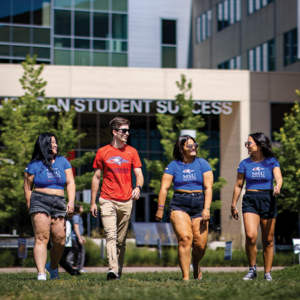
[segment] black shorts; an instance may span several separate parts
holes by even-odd
[[[254,192],[250,191],[246,191],[246,193],[243,197],[242,206],[242,210],[243,214],[246,213],[253,213],[259,215],[261,219],[270,219],[274,218],[278,215],[277,210],[277,208],[275,196],[273,196],[273,191]]]
[[[66,197],[62,196],[51,195],[35,191],[33,191],[31,196],[30,203],[30,210],[29,215],[40,212],[45,213],[53,218],[61,217],[65,217],[66,215],[66,203],[65,198]]]
[[[202,213],[204,206],[204,200],[205,198],[203,193],[183,193],[183,194],[175,192],[169,206],[169,217],[171,213],[171,212],[175,210],[183,211],[184,212],[188,214],[191,218],[191,219],[195,218],[202,217]]]

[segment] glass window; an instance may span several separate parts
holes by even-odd
[[[1,1],[0,18],[0,22],[7,23],[11,22],[10,21],[10,14],[11,0],[4,0],[2,1]]]
[[[75,39],[75,44],[74,46],[75,48],[88,49],[90,48],[90,40],[84,39]]]
[[[105,52],[93,52],[93,65],[96,66],[109,66],[109,53]]]
[[[72,0],[54,0],[54,6],[57,7],[70,8],[71,6],[71,4]]]
[[[112,38],[123,39],[127,39],[127,15],[119,14],[112,14]]]
[[[20,64],[25,60],[19,60],[15,59],[11,61],[13,62],[11,63],[16,64]]]
[[[75,35],[78,36],[89,36],[90,34],[90,13],[88,12],[81,12],[75,11]]]
[[[30,28],[24,27],[12,27],[13,33],[13,42],[18,43],[30,43]]]
[[[90,0],[74,0],[74,7],[77,9],[90,9]]]
[[[30,18],[31,4],[31,0],[13,0],[13,23],[24,24],[30,24]]]
[[[111,66],[120,67],[127,67],[127,54],[123,53],[112,53],[111,56],[112,59]]]
[[[13,46],[13,56],[24,56],[24,57],[29,54],[30,54],[30,47],[22,46]]]
[[[93,0],[93,8],[96,10],[105,10],[105,11],[109,10],[109,4],[108,0]]]
[[[90,52],[88,51],[74,51],[74,65],[90,66]]]
[[[127,51],[127,42],[121,41],[112,41],[112,51],[118,52]]]
[[[50,48],[34,47],[33,50],[33,55],[37,55],[37,58],[49,58],[50,60]]]
[[[94,13],[93,15],[94,23],[93,25],[94,37],[105,38],[109,37],[109,15],[106,13]]]
[[[93,42],[93,48],[97,50],[109,50],[109,41],[95,40]]]
[[[122,11],[127,12],[127,0],[112,0],[112,10],[115,11]]]
[[[10,62],[9,59],[0,59],[0,63],[9,63]]]
[[[0,55],[3,56],[9,56],[9,45],[0,45]]]
[[[291,64],[299,60],[298,57],[298,45],[297,28],[284,34],[284,66],[290,65]]]
[[[176,47],[162,47],[162,68],[176,68]]]
[[[37,64],[46,64],[50,65],[50,61],[37,60],[36,63]]]
[[[71,46],[71,39],[67,38],[54,38],[54,47],[70,48]]]
[[[0,25],[0,41],[3,42],[9,42],[10,40],[10,28],[11,27],[7,26]]]
[[[71,65],[71,51],[67,50],[56,50],[55,48],[54,53],[54,65]]]
[[[176,21],[172,20],[162,20],[162,44],[169,44],[176,45]]]
[[[50,45],[50,31],[49,29],[37,28],[33,28],[33,43],[36,44],[43,44]]]
[[[54,15],[54,30],[55,34],[68,35],[72,34],[71,33],[71,11],[59,10],[55,10]]]
[[[51,22],[50,19],[51,11],[51,7],[50,0],[34,0],[33,3],[33,24],[38,25],[46,26],[50,26]]]
[[[81,120],[80,133],[84,133],[86,134],[84,138],[80,140],[81,148],[84,149],[97,149],[97,119],[96,121],[97,114],[86,113],[82,113],[81,116]]]

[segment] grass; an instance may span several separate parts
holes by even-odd
[[[300,299],[300,265],[289,267],[279,271],[272,272],[273,282],[267,282],[263,280],[263,273],[259,271],[259,275],[256,280],[249,282],[245,282],[241,279],[245,274],[240,272],[224,273],[204,273],[202,281],[192,280],[185,282],[181,282],[181,273],[175,272],[124,274],[121,280],[117,281],[106,281],[105,274],[90,273],[79,277],[72,277],[67,274],[62,274],[60,280],[50,280],[42,282],[36,280],[36,274],[21,273],[17,274],[0,274],[0,300],[16,299],[20,300],[25,299],[35,300],[36,299],[73,299],[71,300],[108,299],[112,300],[141,299],[145,300],[152,299],[158,299],[162,300],[167,299],[208,299],[212,300],[217,299],[265,299]]]

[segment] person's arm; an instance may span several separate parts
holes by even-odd
[[[170,188],[173,181],[174,176],[167,173],[164,173],[163,178],[162,176],[161,188],[159,194],[158,203],[158,207],[156,215],[156,220],[158,221],[162,221],[163,216],[164,212],[164,207],[168,191]]]
[[[134,168],[134,172],[136,177],[136,185],[137,187],[133,189],[132,194],[131,200],[138,200],[140,196],[140,188],[138,186],[142,187],[144,183],[144,177],[141,168]]]
[[[237,178],[236,183],[234,189],[232,201],[231,208],[231,213],[233,217],[234,217],[237,221],[239,217],[238,215],[238,211],[236,208],[237,203],[241,193],[244,184],[245,174],[243,173],[239,173],[239,171],[237,174]]]
[[[76,235],[78,239],[79,244],[83,244],[84,242],[80,233],[79,229],[79,225],[78,223],[74,223],[74,230]]]
[[[282,185],[283,181],[281,171],[279,167],[275,167],[273,170],[274,178],[275,178],[276,186],[274,188],[274,193],[273,191],[274,196],[276,196],[280,194],[280,192]]]
[[[95,169],[94,172],[91,185],[91,202],[90,211],[93,217],[97,218],[97,211],[96,198],[98,191],[100,182],[101,174],[101,169]]]
[[[34,182],[34,178],[35,176],[29,173],[25,172],[24,175],[24,192],[26,203],[27,209],[29,213],[30,211],[30,202],[32,191],[33,186]]]
[[[204,208],[202,214],[202,218],[203,222],[208,221],[209,221],[210,217],[210,207],[211,205],[213,192],[212,191],[214,177],[213,179],[213,171],[208,171],[204,173],[203,174],[203,184],[205,191],[205,197]]]
[[[70,168],[65,170],[66,180],[66,187],[68,198],[67,210],[68,214],[72,214],[74,211],[74,205],[76,189],[73,173],[72,168]]]

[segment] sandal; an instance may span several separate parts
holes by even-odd
[[[203,279],[202,278],[202,272],[200,266],[198,265],[194,266],[193,264],[193,266],[194,272],[193,270],[194,279],[199,280]],[[198,268],[197,273],[195,273],[196,268]]]

